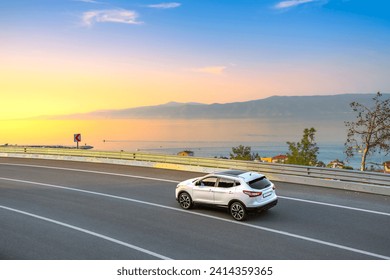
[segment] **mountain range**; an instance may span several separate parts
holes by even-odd
[[[171,102],[161,105],[140,107],[116,110],[109,110],[97,111],[88,113],[45,117],[47,119],[154,119],[158,118],[173,119],[227,119],[254,118],[281,119],[285,118],[292,119],[317,119],[330,120],[337,119],[348,120],[353,118],[354,114],[350,106],[350,102],[357,102],[368,105],[373,103],[372,99],[376,94],[340,94],[336,95],[306,96],[274,96],[262,99],[243,102],[206,104],[198,103],[185,103]],[[390,98],[390,94],[383,94],[383,98]]]

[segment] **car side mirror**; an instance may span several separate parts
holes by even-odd
[[[196,181],[195,186],[201,186],[201,181],[199,180],[200,181]]]

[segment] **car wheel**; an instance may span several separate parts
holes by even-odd
[[[192,200],[189,194],[185,192],[182,192],[179,196],[179,203],[182,208],[188,210],[186,209],[190,209],[192,206]]]
[[[240,221],[245,220],[246,216],[247,216],[247,212],[245,208],[242,203],[238,202],[235,202],[230,205],[230,213],[235,220]]]

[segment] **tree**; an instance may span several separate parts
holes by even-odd
[[[286,163],[291,164],[304,165],[315,166],[317,163],[317,157],[319,148],[315,142],[315,134],[316,130],[313,128],[305,128],[303,132],[303,136],[300,142],[286,142],[289,146],[289,151],[287,154],[288,159],[287,159]]]
[[[230,159],[241,160],[246,160],[250,161],[251,160],[260,159],[260,157],[258,153],[254,154],[255,153],[251,153],[251,148],[250,146],[246,146],[240,145],[236,147],[233,147],[232,149],[232,153],[230,153]]]
[[[387,156],[390,151],[390,98],[382,100],[383,95],[379,92],[372,98],[374,102],[373,106],[371,107],[366,106],[357,102],[350,103],[351,108],[357,113],[356,120],[351,122],[345,122],[346,127],[348,128],[347,139],[345,143],[345,152],[348,159],[354,156],[357,151],[361,151],[362,154],[360,171],[366,170],[366,158],[376,152],[385,152]]]

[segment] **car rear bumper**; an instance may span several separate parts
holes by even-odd
[[[258,212],[265,211],[277,205],[278,201],[278,199],[276,199],[264,205],[257,207],[248,207],[247,210],[249,212]]]

